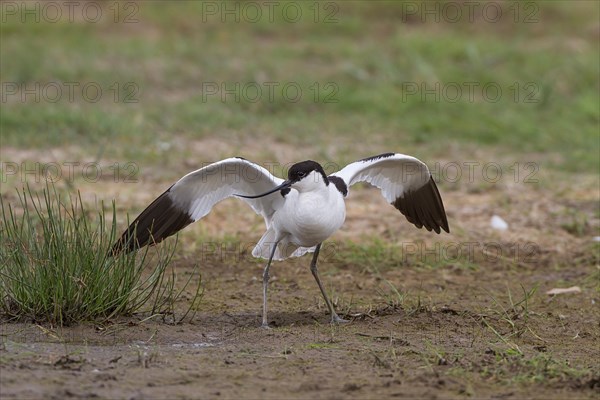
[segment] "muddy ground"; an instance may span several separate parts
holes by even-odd
[[[224,201],[202,224],[196,224],[182,233],[174,266],[182,279],[193,273],[192,284],[197,284],[201,273],[204,296],[195,316],[177,325],[143,315],[70,327],[56,327],[25,322],[1,323],[1,398],[114,398],[135,399],[158,398],[284,398],[371,399],[394,398],[598,398],[600,394],[600,342],[598,245],[592,239],[598,227],[597,196],[593,180],[551,188],[503,185],[474,190],[462,187],[441,186],[453,234],[439,236],[412,227],[371,188],[356,188],[349,198],[347,223],[322,251],[321,276],[341,315],[352,320],[348,325],[330,326],[326,308],[308,267],[310,256],[273,264],[269,296],[271,330],[260,329],[262,263],[249,257],[250,245],[262,235],[262,221],[233,200]],[[489,218],[499,212],[510,224],[505,233],[490,229]],[[550,296],[548,289],[578,286],[582,292]],[[147,196],[161,190],[140,183],[134,190]],[[176,307],[181,313],[189,303],[191,287]],[[586,218],[573,221],[571,210],[575,210]],[[135,201],[144,205],[150,198]]]

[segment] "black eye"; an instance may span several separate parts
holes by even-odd
[[[302,171],[300,171],[299,173],[298,171],[298,176],[302,178],[302,177],[306,176],[306,172]]]

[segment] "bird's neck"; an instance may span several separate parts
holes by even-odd
[[[302,197],[328,197],[329,195],[329,187],[324,185],[323,186],[319,186],[311,189],[310,190],[306,190],[299,192],[299,196]]]

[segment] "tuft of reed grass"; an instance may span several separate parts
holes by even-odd
[[[84,321],[113,318],[117,316],[145,312],[151,315],[174,316],[174,304],[184,291],[175,289],[176,273],[169,266],[175,247],[157,246],[157,251],[149,253],[148,249],[131,253],[110,254],[110,250],[117,237],[116,208],[112,202],[112,213],[107,215],[103,208],[94,212],[87,211],[83,206],[81,195],[62,197],[53,185],[47,185],[40,195],[27,186],[18,192],[18,201],[13,206],[0,197],[0,313],[11,319],[44,322],[61,325],[68,325]],[[202,297],[199,285],[184,318]],[[185,283],[184,288],[190,283],[191,278]]]

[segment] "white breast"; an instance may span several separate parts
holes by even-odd
[[[284,207],[276,217],[275,223],[280,230],[288,233],[290,237],[290,242],[303,247],[311,247],[320,243],[329,237],[341,227],[345,220],[345,205],[343,197],[331,183],[326,190],[322,190],[300,193],[294,190],[287,195]]]

